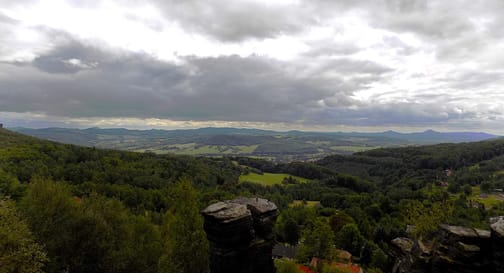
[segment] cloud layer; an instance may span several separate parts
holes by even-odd
[[[461,0],[453,1],[412,0],[352,1],[269,1],[250,0],[244,1],[103,1],[21,1],[17,0],[0,7],[0,112],[7,124],[17,125],[32,121],[47,124],[72,121],[82,125],[104,124],[128,127],[127,120],[137,127],[137,120],[152,121],[148,126],[196,126],[200,124],[279,127],[331,129],[338,128],[377,128],[431,128],[451,130],[484,130],[501,133],[504,119],[504,39],[503,23],[504,2],[498,0],[476,1]]]

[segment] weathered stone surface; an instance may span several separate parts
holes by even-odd
[[[479,247],[475,245],[471,245],[465,244],[461,242],[458,242],[457,246],[461,251],[469,253],[475,252],[479,252],[481,250],[480,247]]]
[[[504,217],[498,218],[491,219],[491,231],[457,226],[441,225],[438,231],[431,240],[424,241],[420,240],[413,240],[406,238],[397,238],[391,241],[392,250],[391,256],[395,258],[395,262],[391,272],[396,273],[417,272],[442,273],[470,273],[489,272],[504,273],[504,238],[503,234],[504,222]]]
[[[400,237],[392,240],[392,256],[396,258],[395,262],[392,269],[392,273],[417,273],[426,272],[428,263],[423,257],[421,253],[430,252],[425,245],[418,241],[414,241],[408,238]]]
[[[245,207],[247,206],[234,203],[224,202],[219,202],[209,206],[204,210],[203,209],[203,214],[208,217],[213,217],[217,219],[222,222],[230,221],[234,221],[243,217],[251,216],[251,212]]]
[[[504,238],[504,216],[502,216],[498,217],[490,218],[491,230],[492,234],[496,237],[500,238]]]
[[[402,237],[400,237],[393,239],[391,243],[393,244],[392,245],[398,248],[399,248],[400,251],[404,253],[410,253],[412,249],[413,245],[413,241],[411,239]]]
[[[246,198],[242,197],[233,200],[215,203],[209,206],[202,211],[205,221],[204,227],[210,242],[211,259],[211,273],[250,273],[261,272],[270,273],[274,272],[274,268],[272,260],[272,251],[274,243],[272,229],[278,215],[278,210],[275,204],[265,199],[257,198]]]
[[[495,272],[500,273],[504,273],[504,215],[499,217],[491,218],[490,221],[491,230],[492,238],[493,261]]]

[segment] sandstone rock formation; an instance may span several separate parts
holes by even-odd
[[[204,227],[210,242],[210,250],[211,254],[210,265],[212,273],[253,273],[258,272],[271,273],[275,272],[271,256],[272,249],[274,244],[274,239],[272,230],[278,214],[278,210],[275,204],[265,199],[257,198],[245,198],[241,197],[233,200],[215,203],[209,206],[202,211],[205,221]]]
[[[501,217],[490,218],[491,230],[492,244],[493,256],[493,262],[496,273],[504,273],[504,216],[499,216]]]
[[[504,216],[490,219],[491,227],[491,231],[457,226],[441,225],[438,231],[431,240],[412,240],[408,238],[396,238],[391,243],[392,248],[391,256],[395,258],[395,262],[391,272],[396,273],[404,273],[408,272],[419,273],[427,272],[432,273],[444,272],[451,273],[470,273],[489,272],[504,273]]]

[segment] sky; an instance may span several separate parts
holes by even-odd
[[[340,131],[419,131],[429,129],[444,131],[484,131],[504,135],[504,1],[500,0],[248,0],[86,0],[0,0],[0,122],[7,126],[40,127],[119,127],[143,129],[157,128],[236,127],[283,130]]]

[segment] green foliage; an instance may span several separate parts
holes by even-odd
[[[312,225],[304,230],[303,237],[303,243],[299,245],[298,255],[298,259],[303,262],[308,261],[313,257],[324,259],[330,259],[333,257],[335,249],[334,246],[334,235],[328,222],[324,217],[318,217],[312,224]]]
[[[372,251],[370,266],[370,267],[380,269],[385,270],[387,265],[388,260],[388,256],[386,255],[384,251],[377,247]]]
[[[338,248],[344,249],[352,253],[353,255],[360,256],[361,248],[365,242],[365,239],[360,232],[360,231],[356,224],[350,223],[352,224],[347,224],[341,228],[341,230],[336,234],[335,241]]]
[[[481,192],[485,193],[489,193],[493,190],[493,186],[491,182],[487,181],[484,182],[480,184],[480,188]]]
[[[14,202],[7,200],[0,199],[0,273],[10,273],[14,272],[23,273],[41,273],[44,265],[47,261],[47,257],[42,247],[34,239],[28,226],[19,216],[14,206]]]
[[[20,183],[17,178],[5,171],[0,167],[0,198],[3,194],[3,196],[8,196],[14,199],[17,199],[22,195],[24,188]]]
[[[332,156],[313,163],[296,162],[285,164],[247,158],[202,158],[134,153],[62,145],[26,137],[0,130],[0,195],[10,196],[18,208],[21,222],[25,221],[32,233],[26,237],[43,245],[49,259],[44,269],[47,273],[78,272],[208,272],[208,243],[202,228],[201,208],[218,200],[227,200],[239,195],[264,197],[275,202],[281,211],[274,230],[278,241],[294,244],[300,242],[300,259],[307,261],[313,256],[331,258],[334,246],[347,250],[359,257],[361,263],[373,268],[385,269],[387,244],[393,238],[405,235],[406,224],[416,225],[416,236],[425,236],[437,229],[438,223],[445,223],[487,228],[487,217],[504,214],[504,204],[495,193],[480,197],[480,187],[504,188],[504,141],[499,141],[454,145],[449,144],[432,146],[374,150],[349,156]],[[312,178],[304,183],[293,183],[264,186],[254,183],[237,183],[239,175],[244,171],[287,176]],[[310,200],[322,206],[290,206],[293,200]],[[471,201],[482,202],[486,208],[470,208]],[[176,182],[186,175],[192,182],[195,188],[187,181]],[[448,178],[444,171],[449,167],[454,174]],[[448,191],[442,186],[440,182],[449,182]]]
[[[405,204],[404,212],[406,219],[408,223],[415,226],[414,231],[414,235],[417,237],[421,237],[430,235],[437,230],[439,225],[442,223],[446,223],[447,220],[451,215],[453,211],[453,206],[448,202],[439,202],[429,203],[425,204],[419,201],[415,200],[411,200]]]
[[[355,223],[354,219],[350,216],[344,212],[340,211],[338,211],[329,217],[329,222],[332,230],[335,234],[339,232],[344,226],[348,224]]]
[[[296,263],[290,260],[284,259],[276,259],[275,258],[274,263],[276,270],[277,273],[301,273],[296,264]]]
[[[249,173],[245,175],[241,175],[239,179],[240,182],[250,182],[257,183],[263,185],[268,185],[283,184],[283,181],[291,179],[291,180],[295,180],[304,183],[310,181],[304,178],[290,175],[283,173],[267,173],[259,174],[253,173]],[[297,184],[295,183],[287,183],[290,184]]]
[[[165,254],[160,261],[160,272],[201,273],[209,272],[209,262],[208,257],[209,245],[203,227],[203,219],[199,212],[199,206],[197,193],[188,179],[181,179],[174,188],[173,193],[174,200],[177,205],[172,211],[168,212],[171,219],[168,224],[166,237]]]
[[[463,193],[467,196],[471,196],[473,191],[472,192],[472,187],[468,184],[464,186],[462,190],[463,190]]]
[[[320,263],[320,265],[317,269],[316,272],[323,273],[350,273],[352,272],[350,268],[340,268],[332,266],[328,264],[326,264]]]
[[[31,183],[27,190],[26,194],[21,201],[21,211],[26,218],[28,223],[37,239],[44,244],[50,258],[48,266],[48,272],[60,272],[64,270],[70,270],[74,272],[80,264],[74,259],[79,248],[79,238],[75,233],[83,228],[78,224],[82,214],[79,211],[76,199],[72,197],[68,188],[63,185],[50,182],[51,181],[37,179]]]
[[[94,194],[89,197],[80,199],[72,196],[67,186],[49,181],[40,179],[32,182],[29,186],[26,194],[21,202],[21,210],[32,228],[37,239],[45,245],[50,259],[47,268],[47,272],[59,272],[63,271],[76,272],[157,272],[157,263],[162,251],[160,235],[156,227],[141,216],[133,216],[118,200],[110,199]]]
[[[282,211],[275,224],[274,230],[278,241],[288,243],[295,246],[298,242],[301,235],[301,230],[300,226],[305,226],[313,223],[316,217],[314,208],[303,206],[295,206],[286,209]]]

